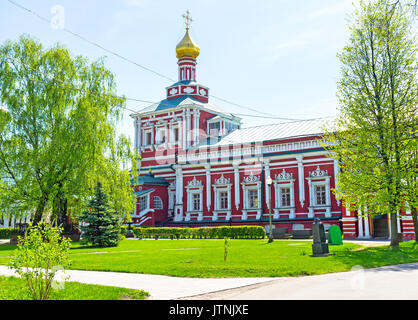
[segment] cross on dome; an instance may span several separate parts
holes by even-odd
[[[186,12],[187,13],[182,15],[182,17],[185,19],[186,29],[189,30],[191,23],[192,21],[193,23],[193,19],[190,17],[190,13],[188,9]]]

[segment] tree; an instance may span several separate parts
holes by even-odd
[[[37,224],[45,216],[63,209],[63,204],[77,217],[98,180],[102,181],[104,189],[109,193],[111,206],[119,213],[132,211],[134,203],[133,191],[128,187],[129,177],[127,167],[132,156],[130,144],[126,137],[116,137],[115,126],[120,117],[125,100],[115,94],[115,83],[113,74],[105,68],[103,59],[90,63],[84,58],[80,56],[72,58],[68,50],[59,45],[45,51],[40,43],[27,36],[23,36],[16,42],[7,41],[0,49],[0,104],[7,106],[7,112],[0,111],[0,211],[17,215],[21,212],[33,212],[33,223]]]
[[[97,245],[101,247],[110,247],[117,246],[120,240],[120,232],[121,218],[117,213],[111,210],[108,204],[108,197],[102,188],[102,184],[99,182],[96,187],[94,196],[89,203],[89,210],[84,211],[80,219],[80,220],[87,225],[81,227],[83,234],[83,238],[94,245]]]
[[[340,114],[336,131],[328,133],[325,138],[331,142],[328,148],[332,157],[340,161],[342,171],[339,175],[339,189],[336,193],[337,197],[344,199],[346,206],[367,208],[368,212],[377,212],[390,215],[390,223],[392,232],[391,245],[398,246],[397,229],[397,212],[404,208],[406,189],[405,179],[417,173],[416,162],[411,161],[410,151],[417,147],[417,111],[418,99],[417,72],[418,68],[417,55],[417,42],[414,34],[411,30],[411,21],[402,6],[395,6],[388,0],[376,0],[369,2],[360,1],[360,6],[355,12],[350,28],[351,34],[348,44],[339,55],[342,75],[338,85],[338,94],[340,101]]]

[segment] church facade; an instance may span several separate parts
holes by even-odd
[[[345,238],[389,237],[391,230],[386,216],[368,216],[366,210],[356,212],[344,208],[342,202],[334,197],[332,189],[338,189],[337,174],[339,170],[338,163],[329,157],[321,137],[325,127],[332,128],[333,118],[284,123],[246,128],[242,128],[242,119],[222,110],[211,102],[209,87],[196,82],[197,60],[201,50],[191,39],[188,26],[185,35],[176,48],[179,78],[177,82],[165,89],[165,99],[130,116],[134,119],[135,139],[135,148],[141,156],[141,170],[132,180],[138,200],[132,216],[133,226],[161,226],[180,227],[262,225],[268,230],[271,218],[273,228],[286,228],[291,232],[296,229],[311,229],[315,218],[320,218],[327,228],[333,224],[341,226]],[[404,234],[404,238],[414,238],[412,217],[407,211],[398,216],[398,232]]]

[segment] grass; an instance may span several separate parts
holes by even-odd
[[[413,241],[401,244],[398,250],[387,246],[363,248],[357,244],[345,243],[341,246],[330,246],[330,251],[333,255],[326,257],[312,257],[311,241],[277,240],[268,245],[267,240],[233,240],[229,241],[227,262],[224,261],[224,240],[124,240],[116,248],[99,248],[73,243],[70,256],[72,263],[70,269],[108,271],[153,274],[188,277],[211,277],[215,278],[232,277],[273,277],[309,275],[348,271],[354,266],[359,265],[366,268],[414,262],[418,262],[418,249]],[[6,264],[16,246],[4,245],[0,247],[0,264]]]
[[[75,282],[65,282],[65,285],[63,289],[56,289],[52,291],[49,300],[143,300],[149,296],[149,293],[141,290],[128,289],[115,287],[82,284]],[[31,300],[31,296],[27,287],[26,282],[22,279],[14,277],[8,277],[0,276],[0,300]]]

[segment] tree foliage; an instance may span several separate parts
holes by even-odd
[[[89,202],[89,210],[84,211],[80,219],[84,224],[81,228],[83,232],[83,239],[93,244],[102,247],[112,247],[117,246],[121,239],[120,233],[121,219],[117,213],[109,207],[107,194],[103,190],[100,181],[95,188],[95,194]]]
[[[129,188],[129,175],[127,169],[132,156],[128,138],[116,136],[115,127],[121,115],[121,109],[126,101],[115,94],[116,86],[113,74],[105,68],[103,59],[91,63],[81,56],[73,57],[67,49],[59,45],[45,50],[42,44],[27,36],[23,36],[16,42],[7,41],[0,48],[0,103],[6,106],[7,112],[0,110],[0,211],[11,213],[15,216],[32,211],[34,224],[39,222],[44,215],[51,213],[57,200],[66,198],[68,208],[74,216],[80,214],[97,181],[102,181],[103,187],[110,195],[110,204],[119,213],[132,211],[134,201],[132,192]]]
[[[397,212],[404,209],[407,201],[414,202],[405,182],[418,175],[416,158],[412,156],[418,147],[417,132],[418,81],[417,38],[412,30],[413,24],[402,6],[394,6],[389,0],[375,0],[370,2],[360,1],[360,7],[356,9],[350,27],[351,37],[339,56],[341,64],[341,79],[338,86],[341,116],[338,121],[336,132],[330,133],[324,137],[331,142],[330,150],[332,157],[340,161],[342,171],[339,175],[339,189],[336,193],[337,197],[344,199],[346,206],[350,204],[352,209],[357,209],[361,206],[370,213],[391,214],[391,230],[397,230]],[[397,245],[396,232],[392,232],[392,245]]]

